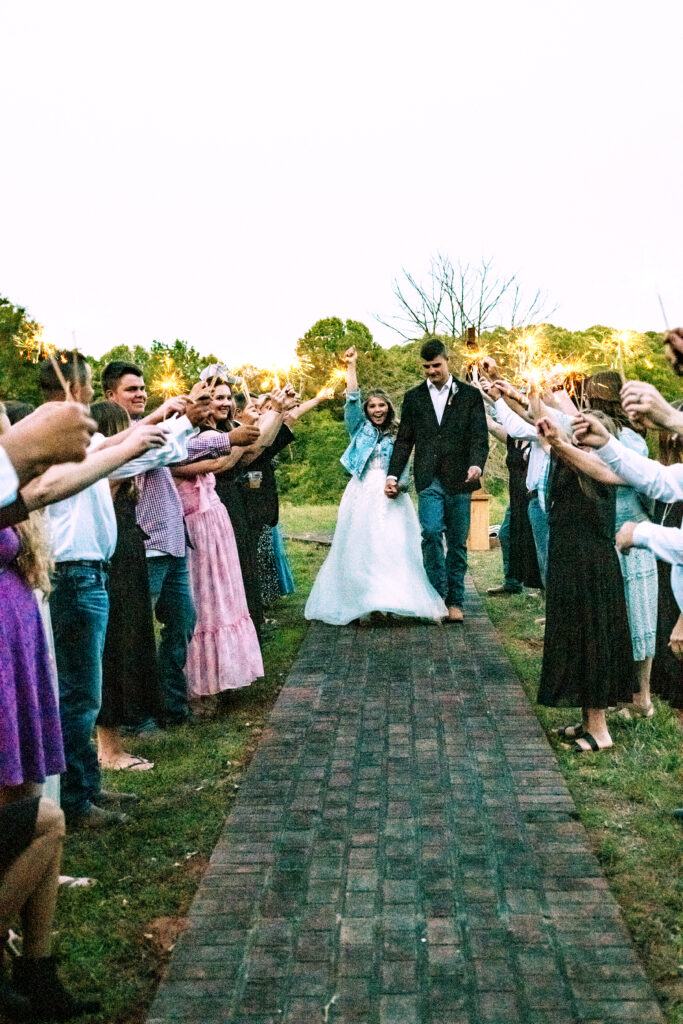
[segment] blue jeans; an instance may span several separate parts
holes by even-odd
[[[537,497],[530,500],[527,507],[527,512],[533,535],[536,549],[540,576],[544,587],[546,586],[548,551],[549,529],[547,512],[543,510]]]
[[[186,678],[184,674],[188,647],[194,631],[196,618],[191,592],[188,568],[186,558],[169,555],[147,558],[147,565],[151,599],[156,618],[163,625],[158,653],[159,678],[164,706],[165,723],[178,724],[187,720],[189,714]]]
[[[102,661],[109,613],[108,578],[105,570],[76,562],[56,564],[54,585],[49,602],[54,637],[59,690],[60,716],[65,751],[66,771],[62,778],[61,803],[67,816],[77,816],[85,811],[100,789],[100,775],[96,750],[92,742],[93,729],[101,706],[102,682]]]
[[[431,584],[443,598],[448,606],[462,607],[464,600],[464,578],[467,568],[467,552],[466,543],[470,525],[471,497],[469,493],[449,495],[438,479],[434,479],[430,485],[418,493],[418,514],[422,532],[422,550],[424,567]],[[446,539],[446,553],[444,557],[444,534]]]
[[[523,589],[523,583],[510,575],[509,570],[510,539],[511,510],[509,504],[506,509],[503,521],[500,527],[498,535],[502,553],[504,576],[504,588],[513,593],[521,593]]]

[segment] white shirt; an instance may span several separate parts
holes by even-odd
[[[0,508],[16,500],[19,481],[15,470],[5,450],[0,445]]]
[[[546,511],[545,491],[550,457],[541,444],[535,425],[529,423],[508,406],[504,399],[500,398],[495,403],[496,418],[511,437],[531,441],[526,481],[527,491],[538,491],[538,497],[542,510]],[[571,433],[571,417],[555,409],[547,409],[547,414],[564,429]]]
[[[664,466],[626,447],[611,436],[608,442],[596,452],[603,461],[628,484],[647,496],[666,502],[683,501],[683,464]],[[633,535],[634,546],[649,549],[657,558],[672,564],[671,583],[673,593],[679,608],[683,613],[683,529],[674,527],[666,527],[646,521],[636,525]]]
[[[47,507],[54,562],[91,560],[98,561],[109,561],[114,553],[117,537],[117,527],[114,507],[108,480],[104,478],[75,495]],[[97,432],[92,438],[87,451],[95,450],[105,438]]]
[[[157,425],[165,429],[168,437],[167,443],[161,448],[151,449],[113,471],[107,478],[113,480],[121,480],[130,478],[154,469],[187,459],[188,455],[187,448],[187,440],[198,433],[198,428],[194,428],[186,415],[172,417]]]
[[[453,377],[449,374],[448,379],[441,389],[437,388],[428,378],[427,384],[437,420],[440,426],[443,417],[447,402],[449,398],[453,382]]]
[[[117,527],[114,507],[108,480],[129,478],[187,457],[187,439],[196,432],[187,417],[183,416],[165,421],[169,436],[167,444],[162,448],[149,450],[113,471],[110,477],[102,479],[74,496],[49,506],[47,510],[49,521],[54,561],[109,561],[114,553],[117,539]],[[106,438],[97,432],[92,438],[87,451],[95,451]]]

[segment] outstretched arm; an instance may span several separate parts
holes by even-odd
[[[581,414],[574,419],[575,435],[584,443],[595,448],[600,459],[616,473],[624,482],[650,497],[661,501],[670,502],[683,500],[683,464],[664,466],[628,448],[608,433],[597,418],[588,414]]]
[[[612,485],[621,485],[625,481],[612,471],[595,455],[591,452],[587,452],[576,447],[549,417],[542,417],[537,424],[539,436],[548,442],[559,458],[573,469],[586,475],[599,482]]]

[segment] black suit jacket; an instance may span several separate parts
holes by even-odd
[[[488,434],[483,400],[478,390],[470,385],[454,379],[452,390],[439,425],[426,381],[406,393],[402,408],[400,425],[387,474],[399,478],[415,447],[414,470],[415,483],[418,492],[426,488],[437,477],[448,494],[466,493],[480,488],[479,481],[466,485],[465,480],[469,466],[479,466],[483,471],[489,451]]]

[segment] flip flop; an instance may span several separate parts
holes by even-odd
[[[612,744],[605,746],[600,746],[592,735],[588,732],[584,731],[578,739],[570,745],[568,749],[575,753],[579,753],[598,752],[610,749]],[[582,740],[588,744],[588,748],[582,746],[579,740]]]
[[[154,766],[154,763],[144,758],[140,757],[131,756],[129,760],[125,763],[108,765],[101,761],[101,765],[105,770],[118,771],[124,770],[143,771],[151,770]]]
[[[93,878],[84,876],[76,877],[64,875],[59,875],[59,885],[69,889],[74,888],[90,888],[96,884],[97,880]]]
[[[582,723],[574,725],[571,724],[557,728],[551,731],[560,738],[574,740],[580,737],[584,736],[584,728]]]

